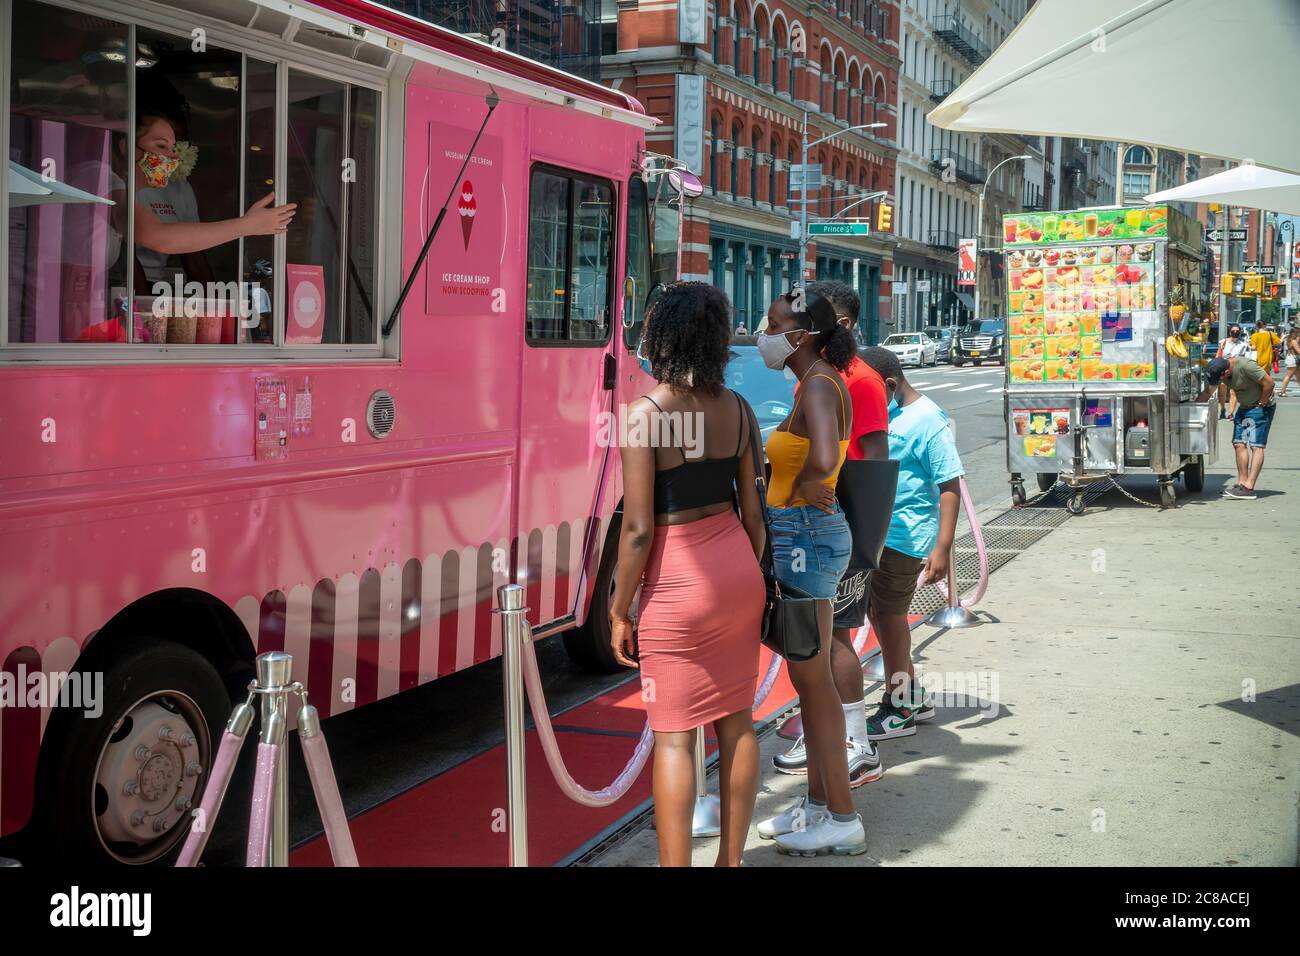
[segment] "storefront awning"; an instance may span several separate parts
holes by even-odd
[[[975,307],[974,299],[971,295],[960,291],[956,293],[957,299],[962,306],[973,311]]]
[[[998,49],[927,117],[935,126],[960,132],[1001,132],[1137,143],[1235,160],[1251,159],[1262,166],[1300,173],[1300,124],[1295,121],[1294,61],[1300,45],[1300,5],[1294,0],[1251,0],[1245,3],[1195,0],[1038,0]]]

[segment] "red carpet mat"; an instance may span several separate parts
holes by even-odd
[[[361,866],[505,866],[509,844],[505,830],[505,747],[501,744],[349,821]],[[530,824],[529,865],[553,866],[649,799],[651,792],[650,764],[624,796],[610,807],[595,809],[574,804],[560,791],[550,772],[535,731],[528,732],[526,757]],[[646,720],[638,683],[631,682],[553,718],[561,753],[577,782],[590,790],[606,787],[627,763]],[[761,721],[788,708],[797,698],[784,667],[754,720]],[[322,835],[290,853],[291,866],[332,866],[327,843]],[[765,675],[771,653],[763,648],[759,676]],[[863,653],[873,654],[879,646],[870,634]],[[710,738],[708,752],[716,750]]]

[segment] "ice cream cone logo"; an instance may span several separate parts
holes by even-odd
[[[458,204],[458,211],[461,218],[462,231],[465,247],[467,251],[476,213],[477,205],[474,197],[472,183],[468,179],[462,184],[460,198]]]

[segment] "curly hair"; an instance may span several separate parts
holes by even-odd
[[[841,371],[846,371],[856,355],[856,346],[852,333],[839,323],[830,299],[810,288],[803,293],[803,309],[798,308],[800,294],[798,290],[782,295],[779,299],[788,305],[798,325],[815,333],[814,348],[833,366]]]
[[[840,281],[832,280],[820,280],[809,284],[809,291],[813,292],[830,300],[837,313],[847,316],[854,320],[859,315],[861,306],[860,298],[852,286]]]
[[[699,390],[711,395],[718,395],[724,387],[731,337],[730,302],[721,290],[704,282],[688,281],[669,285],[652,305],[647,315],[640,353],[649,361],[653,378],[674,388]]]

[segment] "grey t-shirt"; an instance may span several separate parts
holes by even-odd
[[[1243,356],[1231,358],[1231,367],[1224,380],[1232,390],[1236,393],[1239,405],[1244,408],[1249,408],[1259,403],[1262,393],[1262,383],[1266,374],[1261,366],[1256,362]]]

